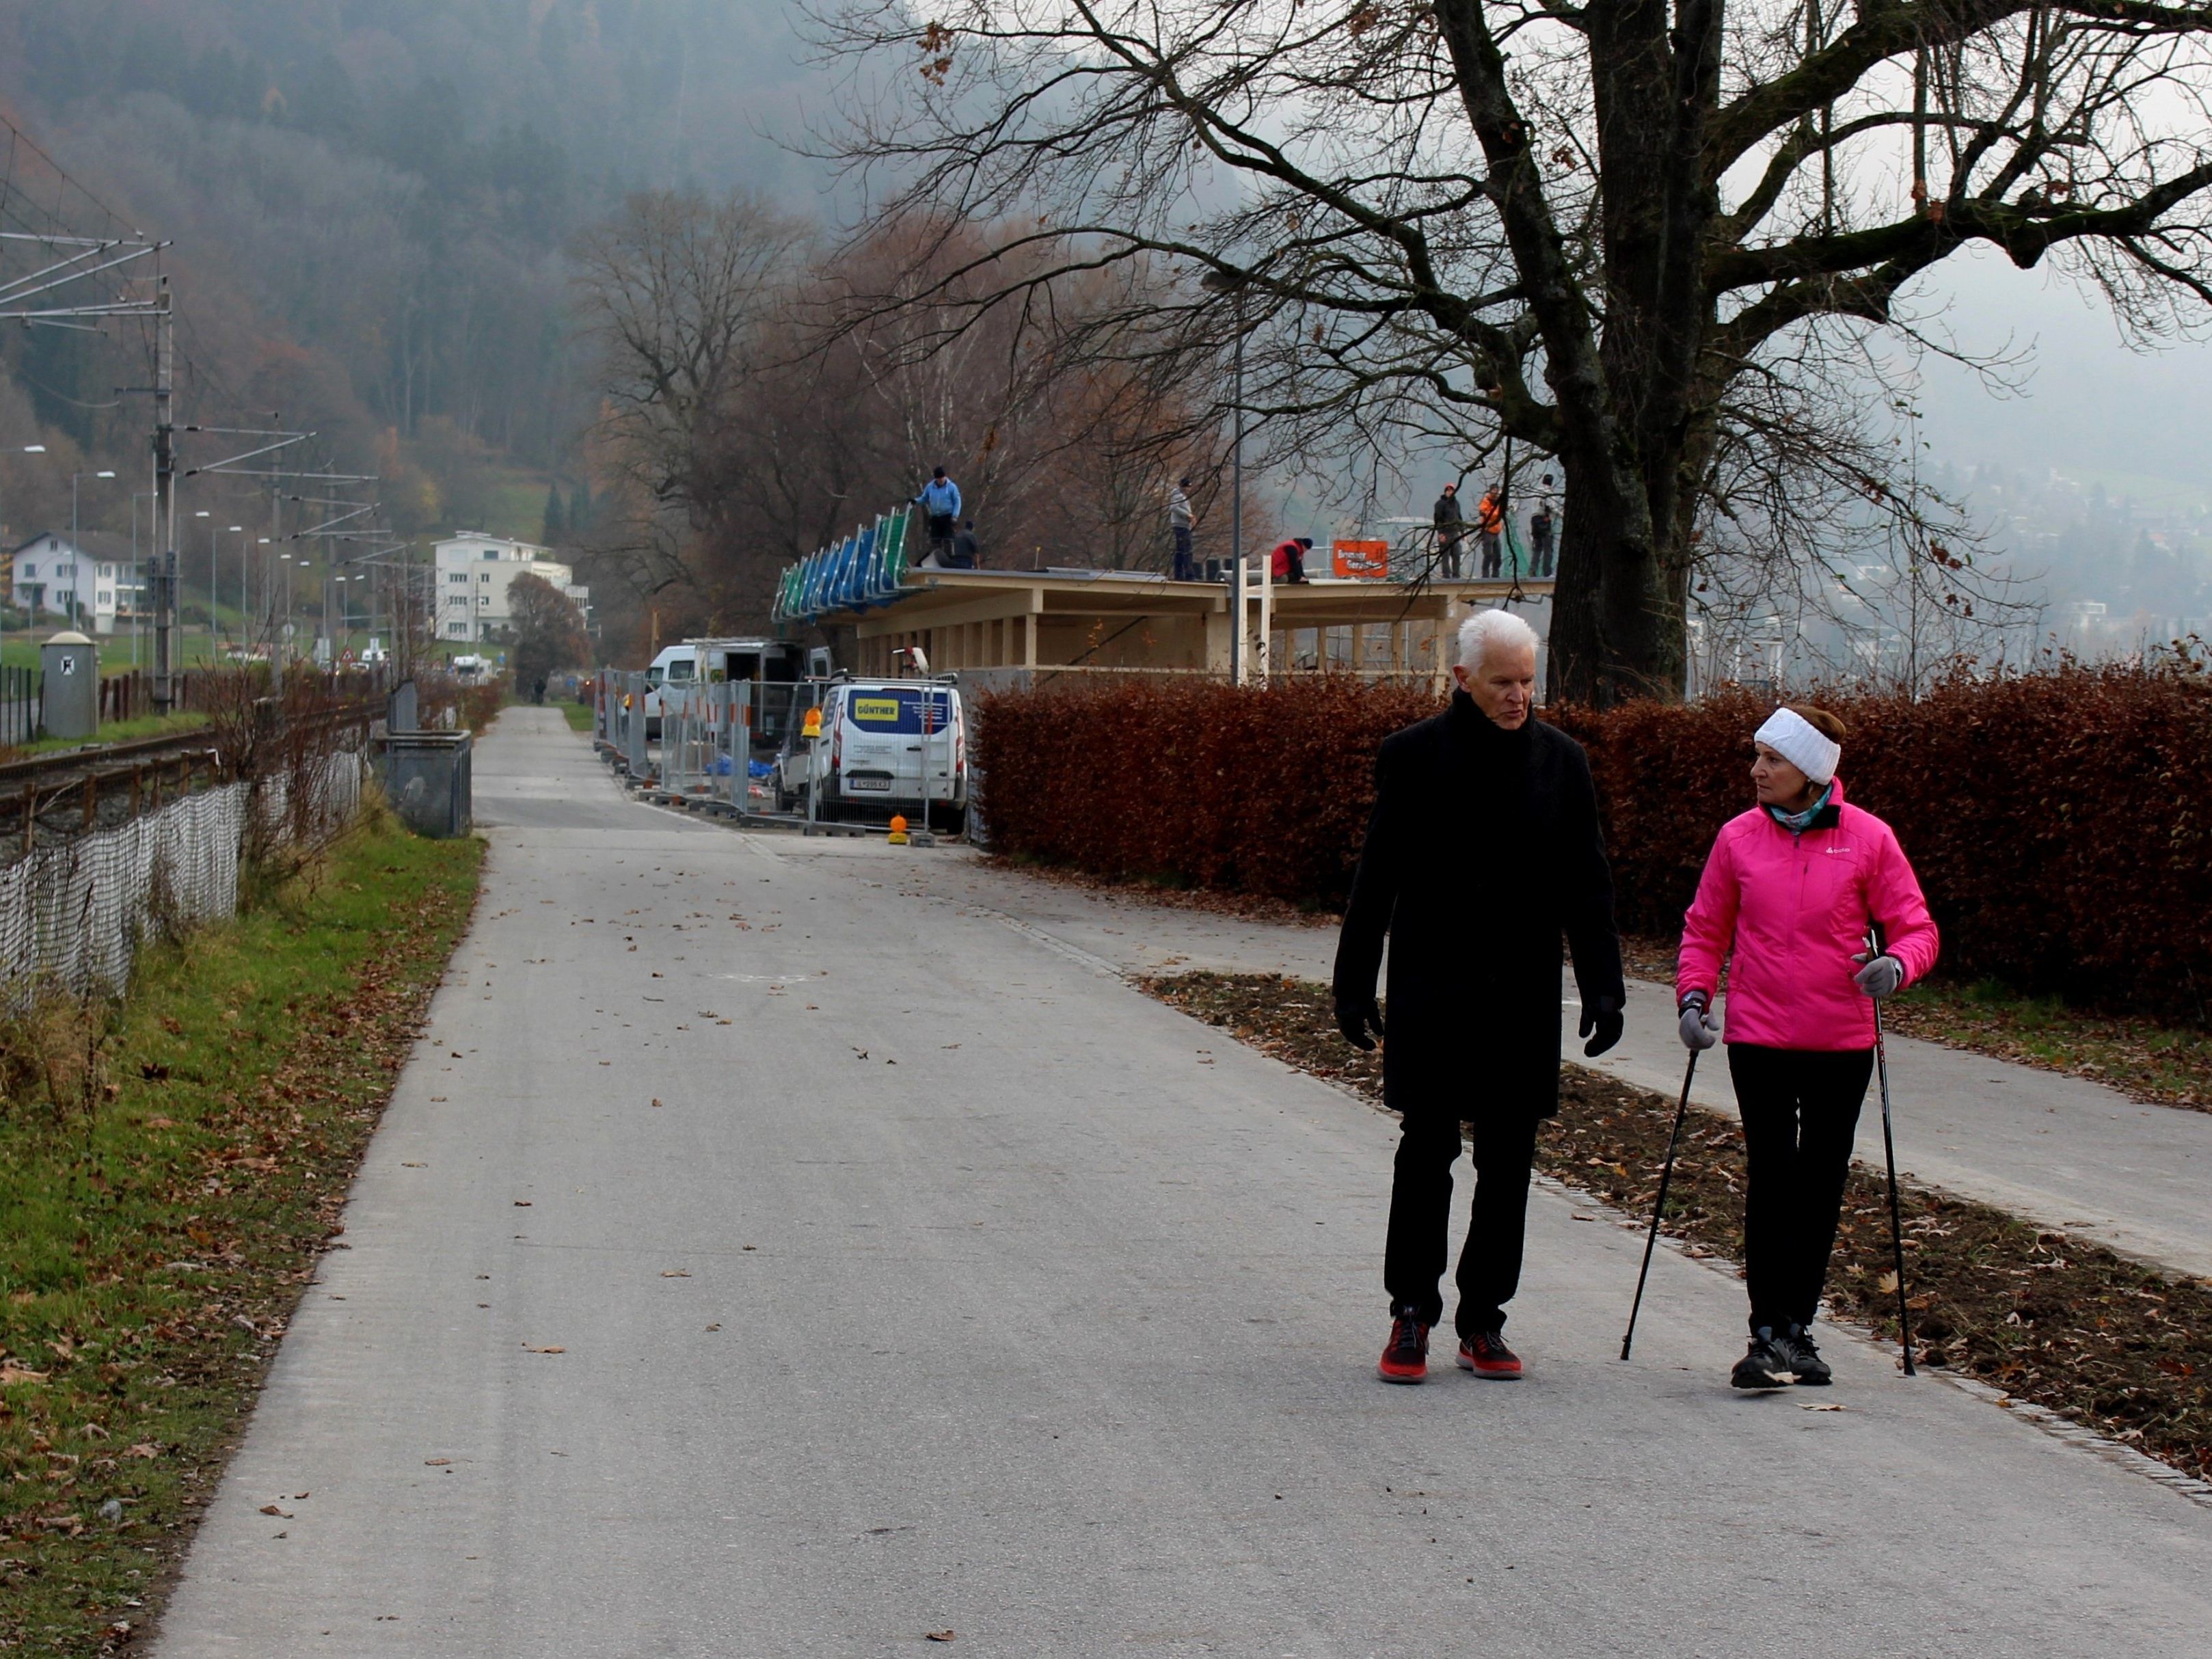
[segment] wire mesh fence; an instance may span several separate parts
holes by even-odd
[[[19,1007],[47,991],[122,995],[143,944],[236,915],[243,865],[278,848],[304,853],[326,844],[355,820],[363,800],[363,757],[353,750],[338,749],[261,778],[222,783],[108,829],[33,850],[0,870],[0,1006]]]

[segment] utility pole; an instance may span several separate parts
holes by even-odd
[[[172,403],[173,372],[173,320],[167,276],[157,276],[154,455],[155,484],[153,578],[154,619],[154,703],[158,713],[169,714],[177,702],[174,675],[179,665],[179,606],[174,487],[176,466]]]

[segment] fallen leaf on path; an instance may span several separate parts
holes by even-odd
[[[259,1512],[265,1515],[283,1518],[292,1518],[290,1512],[283,1510],[279,1504],[273,1503],[260,1506]]]
[[[512,1201],[514,1207],[532,1207],[534,1201],[518,1200]]]
[[[650,1103],[653,1108],[661,1108],[663,1104],[662,1101],[658,1097],[653,1097]]]
[[[538,1346],[524,1344],[524,1352],[538,1354],[560,1354],[565,1352],[565,1346],[557,1345],[547,1346]]]
[[[1847,1408],[1840,1403],[1804,1404],[1802,1408],[1814,1412],[1842,1412]]]
[[[948,1643],[956,1639],[956,1632],[950,1628],[940,1632],[925,1632],[925,1639],[932,1642]]]
[[[428,1167],[425,1163],[414,1161],[403,1161],[402,1167],[417,1169]]]
[[[722,1328],[720,1321],[711,1323],[705,1328],[708,1332],[716,1332]]]
[[[1889,1271],[1882,1273],[1877,1280],[1875,1288],[1880,1294],[1892,1294],[1897,1290],[1899,1282],[1895,1271]]]
[[[445,1467],[449,1465],[453,1460],[443,1457],[435,1457],[424,1460],[426,1467]]]
[[[663,1270],[659,1275],[665,1279],[681,1278],[687,1278],[691,1276],[687,1270]]]

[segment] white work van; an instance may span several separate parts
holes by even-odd
[[[798,720],[779,754],[775,776],[778,805],[786,811],[805,812],[810,781],[815,791],[814,816],[823,821],[886,821],[895,814],[926,817],[934,826],[957,835],[964,823],[969,795],[963,704],[956,683],[944,680],[836,680],[820,686],[820,737],[809,741]]]
[[[805,665],[805,648],[797,643],[760,637],[697,638],[662,648],[647,671],[647,687],[643,699],[648,738],[659,737],[663,687],[678,693],[696,684],[750,682],[761,686],[789,687],[802,678]],[[753,735],[756,745],[781,744],[782,709],[789,704],[790,694],[776,697],[763,697]]]

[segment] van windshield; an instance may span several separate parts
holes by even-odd
[[[666,665],[665,677],[668,683],[687,683],[693,678],[696,664],[691,660],[679,659]]]
[[[913,689],[884,688],[866,690],[856,689],[850,693],[847,705],[847,718],[862,732],[877,734],[920,734],[923,730],[925,693]],[[941,690],[927,693],[928,725],[932,732],[944,732],[951,720],[951,694]]]

